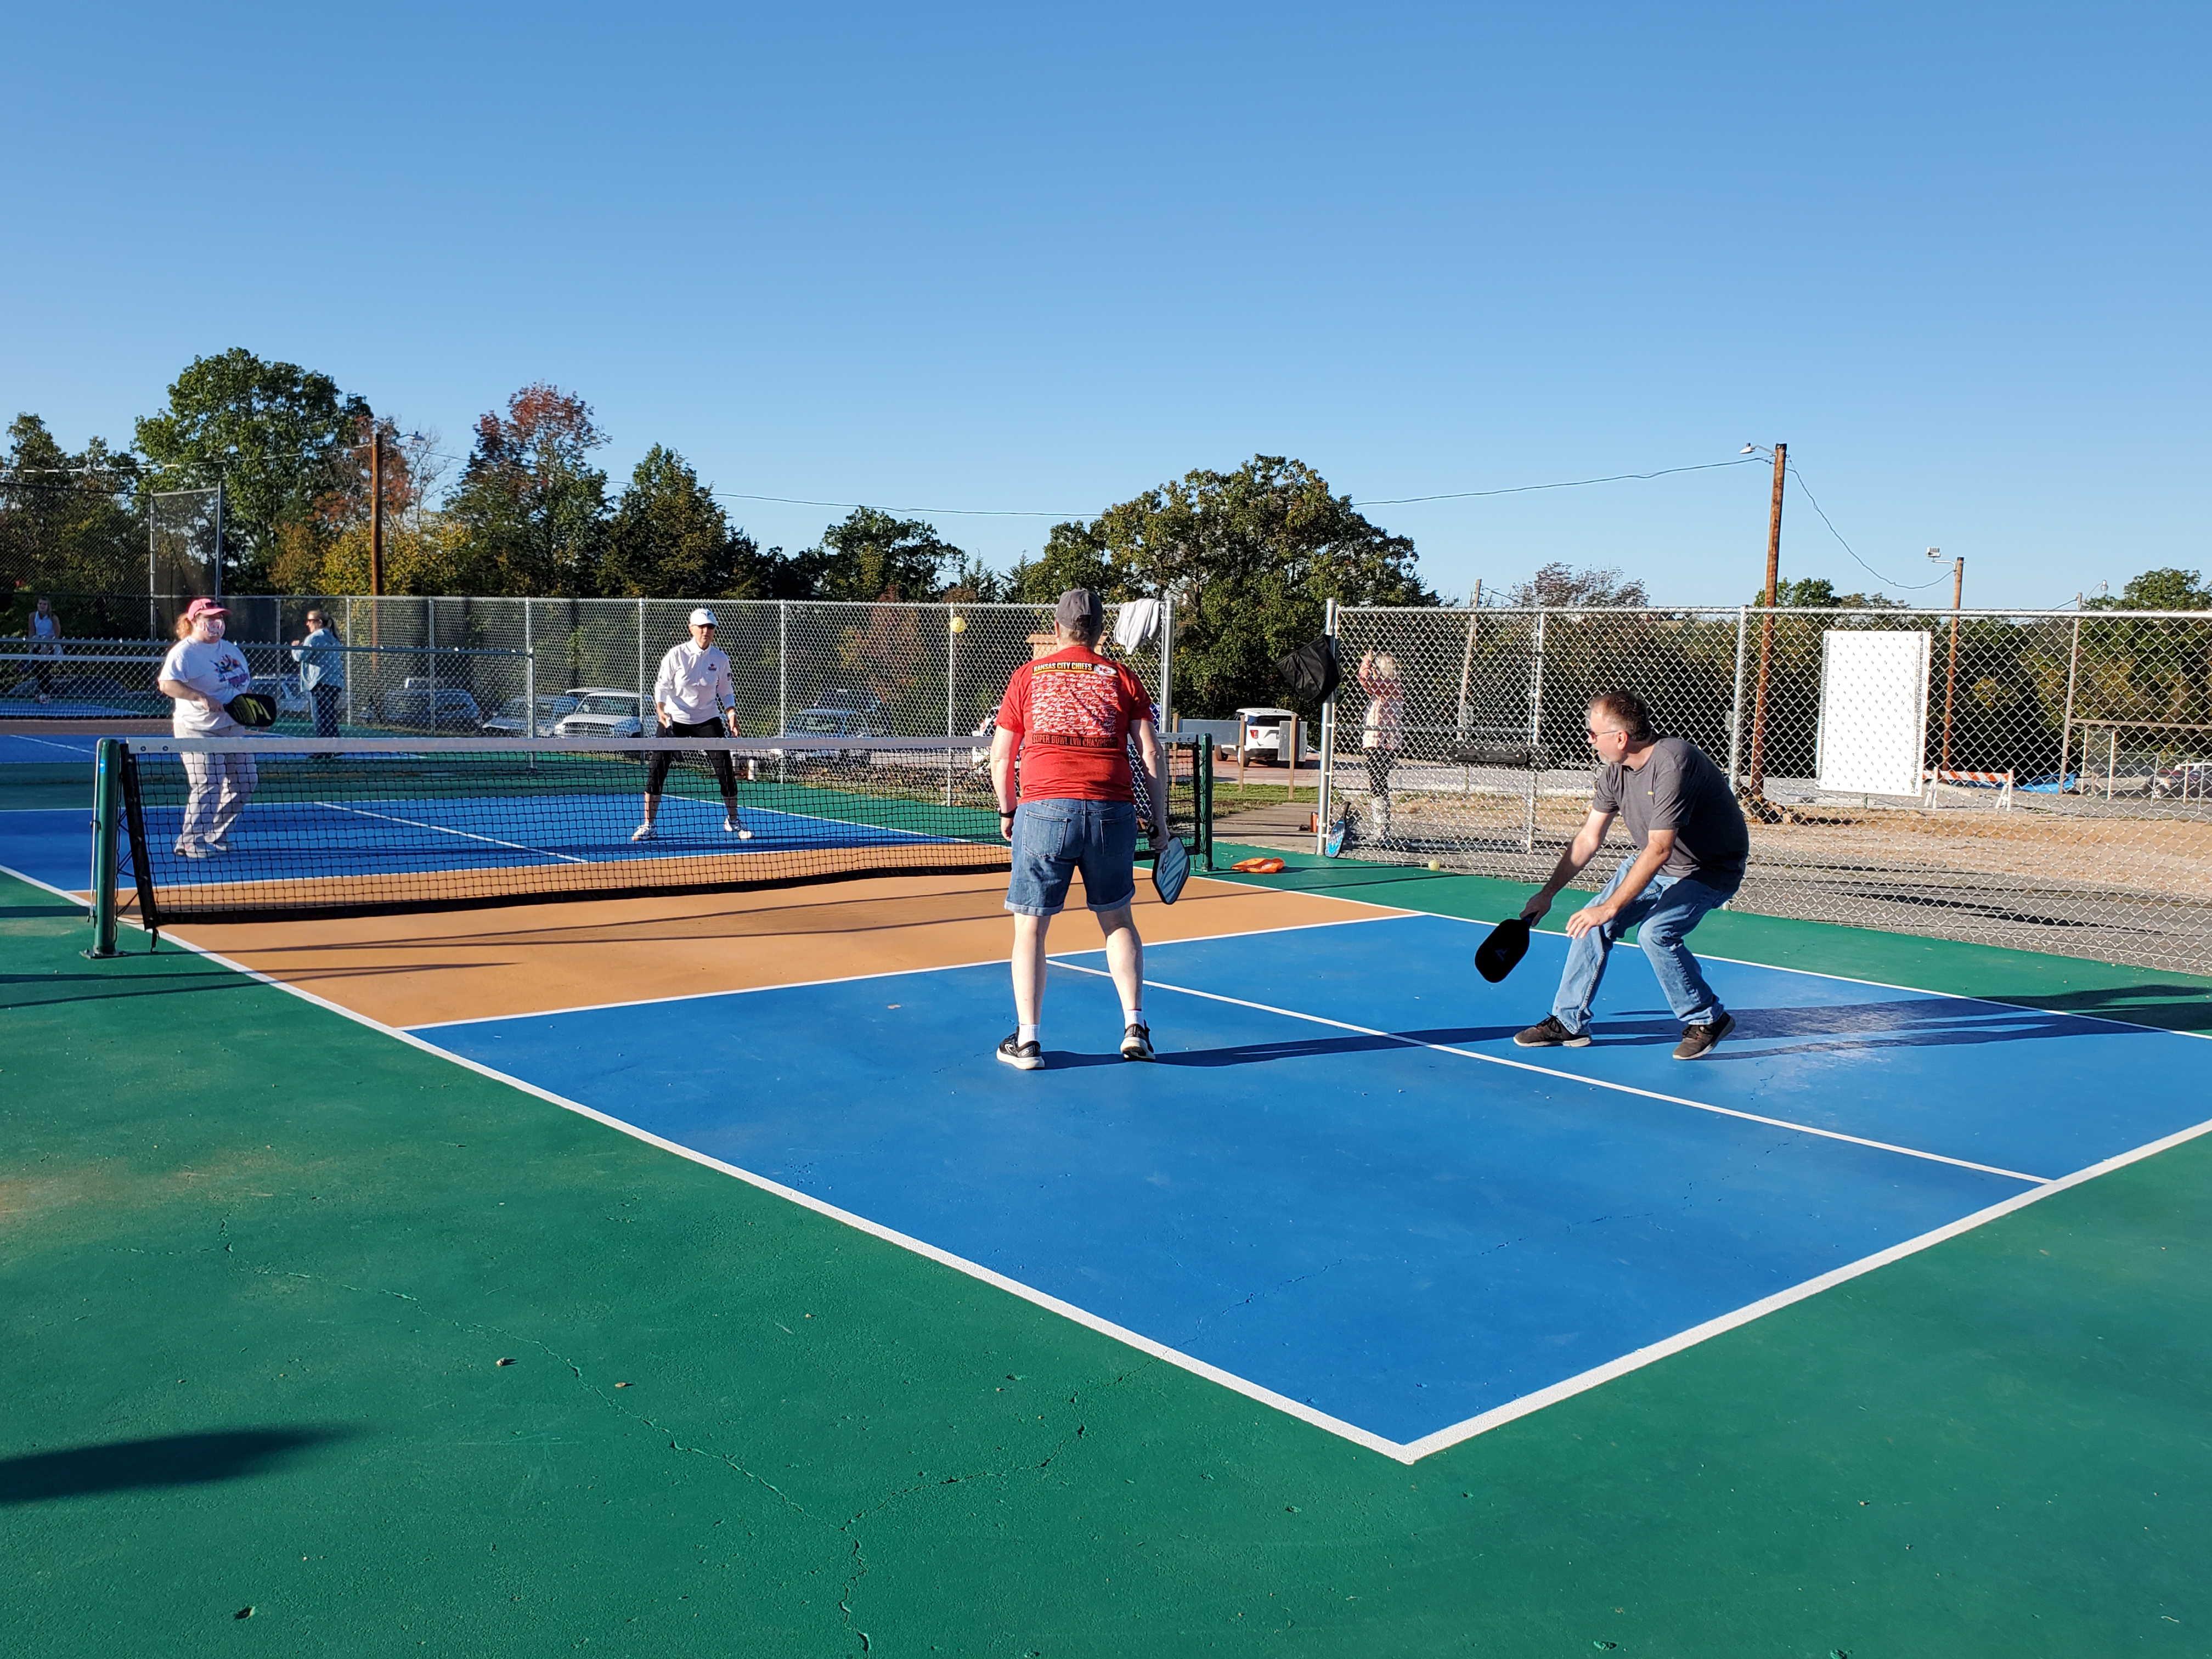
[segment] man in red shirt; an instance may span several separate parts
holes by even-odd
[[[1050,919],[1063,908],[1073,872],[1081,869],[1088,903],[1104,931],[1109,968],[1121,1000],[1124,1028],[1120,1053],[1129,1060],[1155,1059],[1141,1006],[1142,947],[1130,909],[1135,896],[1133,866],[1138,817],[1127,738],[1137,736],[1148,802],[1161,802],[1162,750],[1145,689],[1131,671],[1097,654],[1104,609],[1096,592],[1073,588],[1056,602],[1054,650],[1015,669],[999,710],[990,758],[1002,833],[1013,845],[1012,869],[1006,906],[1015,918],[1012,970],[1018,1027],[996,1049],[999,1060],[1022,1070],[1043,1065],[1038,1032],[1047,969],[1046,938]],[[1018,799],[1014,765],[1020,757]]]

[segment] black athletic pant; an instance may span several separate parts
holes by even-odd
[[[659,734],[665,738],[674,737],[720,737],[727,735],[727,726],[721,720],[663,723]],[[727,750],[717,749],[708,751],[708,758],[714,771],[721,794],[726,802],[733,801],[738,792],[730,756]],[[676,753],[661,749],[650,754],[645,793],[656,796],[660,794]]]

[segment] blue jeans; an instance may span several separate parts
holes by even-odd
[[[1711,885],[1698,876],[1676,877],[1657,875],[1613,919],[1571,941],[1553,1013],[1565,1027],[1580,1036],[1589,1030],[1590,1007],[1601,982],[1611,948],[1632,927],[1638,929],[1638,941],[1676,1018],[1686,1024],[1709,1024],[1720,1016],[1721,1006],[1683,940],[1709,911],[1726,902],[1737,889]],[[1609,898],[1620,886],[1636,860],[1631,854],[1592,903]]]
[[[1063,908],[1073,875],[1079,867],[1083,874],[1089,908],[1095,912],[1121,909],[1133,902],[1136,810],[1132,802],[1050,798],[1020,802],[1013,825],[1012,867],[1005,908],[1017,914],[1041,916],[1056,915]]]

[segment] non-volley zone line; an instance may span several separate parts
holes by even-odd
[[[1146,988],[1199,998],[1508,1068],[1760,1124],[1795,1133],[1959,1168],[2038,1186],[2047,1185],[2054,1177],[2029,1174],[1765,1115],[1750,1112],[1443,1043],[1252,1000],[1146,978]],[[1079,973],[1110,978],[1109,971],[1054,957],[1054,964]]]
[[[395,823],[575,864],[592,862],[584,858],[438,824],[320,800],[314,805],[328,810]]]

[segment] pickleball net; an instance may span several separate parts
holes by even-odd
[[[359,915],[801,884],[860,877],[1005,871],[1011,857],[1000,830],[985,748],[965,733],[956,738],[838,738],[828,748],[791,738],[552,740],[294,738],[111,740],[101,747],[93,884],[146,926]],[[1170,737],[1168,823],[1195,854],[1210,853],[1211,750]],[[649,766],[659,750],[671,760],[650,838],[636,839]],[[735,793],[726,804],[710,753],[727,757]]]

